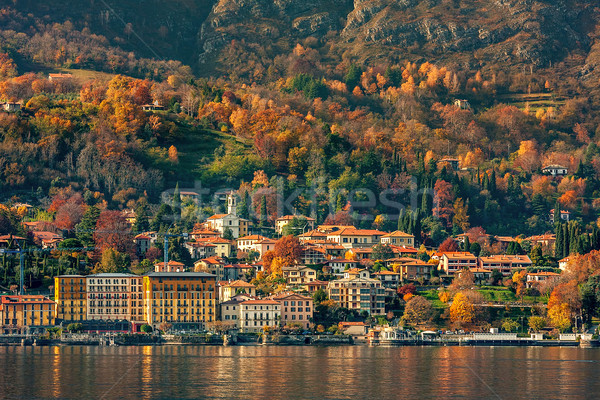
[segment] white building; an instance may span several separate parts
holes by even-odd
[[[142,292],[141,285],[141,277],[132,274],[112,273],[103,273],[99,274],[86,276],[87,297],[87,309],[86,320],[129,320],[130,316],[134,315],[132,308],[136,311],[135,315],[139,315],[140,320],[143,307],[141,296]],[[133,294],[135,294],[135,306],[133,306],[134,302]]]
[[[241,303],[240,316],[240,324],[241,332],[261,332],[265,326],[276,327],[280,325],[281,315],[281,307],[279,301],[269,300],[249,300]]]

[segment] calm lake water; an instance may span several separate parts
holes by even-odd
[[[215,399],[533,399],[600,399],[600,349],[521,347],[397,347],[393,348],[357,346],[339,347],[298,347],[258,346],[222,347],[204,346],[117,347],[0,347],[0,399],[64,398],[75,399],[118,399],[198,398]]]

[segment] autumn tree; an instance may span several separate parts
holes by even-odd
[[[407,302],[402,320],[402,321],[409,324],[415,324],[428,322],[432,319],[433,308],[431,302],[426,299],[422,296],[414,296]]]
[[[96,264],[93,270],[94,273],[124,273],[129,271],[129,267],[131,262],[130,256],[127,254],[121,253],[116,250],[112,248],[107,248],[102,251],[101,258],[100,262]]]
[[[438,180],[434,187],[434,205],[433,214],[444,221],[445,226],[449,227],[451,222],[454,211],[453,204],[454,196],[451,184],[443,180]]]
[[[454,297],[451,304],[450,309],[450,317],[451,321],[459,324],[470,323],[474,321],[475,315],[475,311],[474,306],[470,299],[461,292],[458,292]]]
[[[540,316],[533,316],[528,319],[528,322],[529,328],[535,332],[539,332],[546,324],[546,319]]]
[[[415,285],[412,283],[410,283],[405,285],[398,287],[397,292],[399,296],[399,297],[403,297],[404,295],[409,294],[415,295],[417,293],[417,289]]]
[[[567,303],[562,303],[549,308],[548,311],[548,317],[552,325],[557,328],[560,332],[564,332],[571,327],[571,320],[570,316],[569,307]]]
[[[452,219],[452,225],[458,227],[462,232],[466,232],[469,228],[469,223],[468,208],[462,198],[458,198],[454,203],[453,207],[453,211],[454,215]]]
[[[455,252],[459,251],[459,244],[452,238],[448,238],[439,246],[438,251],[441,252]]]
[[[292,266],[297,264],[300,260],[303,252],[302,247],[298,238],[292,235],[288,235],[283,237],[276,242],[274,248],[274,255],[282,260],[283,265],[288,266]]]
[[[103,253],[106,249],[111,248],[118,252],[133,255],[135,254],[134,244],[129,225],[120,211],[111,211],[107,210],[100,213],[99,217],[96,224],[96,229],[93,236],[97,248]]]

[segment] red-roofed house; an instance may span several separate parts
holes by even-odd
[[[275,224],[275,231],[280,235],[282,234],[283,228],[289,224],[294,218],[301,219],[306,222],[306,229],[313,230],[315,225],[316,220],[314,218],[302,216],[287,215],[276,219]]]
[[[280,307],[282,324],[292,324],[296,323],[300,325],[307,330],[310,326],[310,320],[313,316],[313,299],[310,297],[304,296],[297,294],[282,294],[284,295],[273,296],[272,299],[280,303]]]
[[[408,234],[399,230],[386,234],[381,237],[381,244],[384,244],[400,246],[414,246],[414,235]]]
[[[183,263],[171,260],[167,262],[166,269],[165,267],[165,263],[163,262],[156,262],[155,265],[155,272],[185,272],[185,266]]]
[[[443,270],[447,274],[453,274],[465,268],[468,269],[475,267],[477,267],[477,257],[472,254],[468,252],[446,252],[441,255],[439,266],[438,264],[438,270]]]
[[[246,294],[250,296],[256,296],[256,286],[250,283],[239,280],[233,281],[221,281],[217,283],[218,291],[218,298],[220,302],[228,301],[236,295],[239,294]]]
[[[540,272],[536,273],[528,273],[526,280],[526,287],[530,288],[540,284],[542,282],[549,280],[556,281],[560,278],[560,274],[552,272]]]
[[[376,244],[379,244],[382,237],[388,233],[376,230],[361,229],[357,229],[353,227],[346,227],[327,234],[327,240],[333,241],[348,249],[352,248],[371,247]]]

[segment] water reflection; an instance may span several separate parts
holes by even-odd
[[[199,398],[222,399],[240,398],[275,399],[344,399],[367,398],[440,399],[453,398],[474,399],[499,397],[503,399],[562,398],[595,398],[600,388],[600,349],[521,347],[410,347],[393,348],[357,346],[345,347],[302,347],[250,346],[228,347],[197,346],[89,347],[68,346],[64,347],[0,347],[0,365],[4,366],[0,379],[0,398],[138,398]]]

